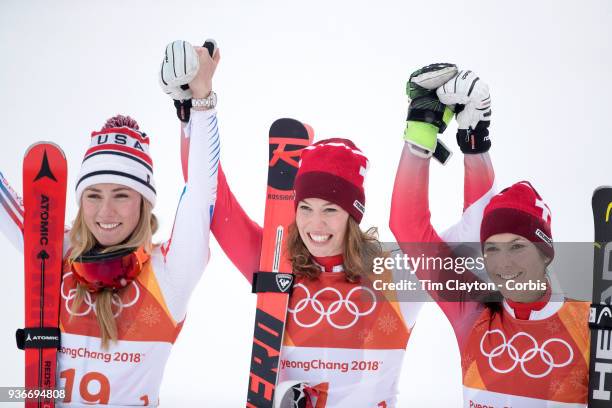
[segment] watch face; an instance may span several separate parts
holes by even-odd
[[[208,99],[208,105],[210,108],[214,108],[216,106],[217,102],[217,96],[215,92],[213,91],[211,91],[211,93]]]

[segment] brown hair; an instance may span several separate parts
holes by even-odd
[[[378,233],[377,228],[373,227],[364,232],[360,229],[359,225],[352,217],[348,217],[347,225],[344,238],[344,250],[343,254],[344,266],[347,281],[356,282],[367,273],[372,271],[374,258],[384,256],[382,246],[378,238]],[[294,221],[289,228],[288,232],[287,247],[288,255],[292,264],[293,272],[299,277],[306,277],[310,279],[316,279],[321,273],[320,267],[315,263],[313,258],[301,238],[297,227]]]
[[[150,254],[153,248],[152,237],[158,227],[158,220],[152,212],[152,204],[141,196],[140,214],[139,222],[130,236],[126,241],[120,244],[103,248],[102,253],[106,253],[128,248],[143,247],[145,251]],[[104,289],[96,294],[95,310],[101,337],[103,349],[107,349],[110,341],[117,341],[118,334],[117,325],[112,310],[112,303],[113,289]],[[70,248],[69,263],[96,247],[97,242],[94,236],[85,223],[84,216],[80,207],[70,232]],[[82,304],[86,295],[87,289],[78,282],[76,296],[71,308],[74,314]]]

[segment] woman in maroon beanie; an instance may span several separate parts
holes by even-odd
[[[477,89],[483,84],[474,74],[470,79],[470,72],[460,71],[443,87],[438,85],[422,91],[432,100],[428,107],[464,103],[466,109],[458,115],[459,128],[457,140],[464,154],[464,220],[481,220],[480,237],[467,235],[455,227],[440,237],[431,224],[428,199],[430,158],[414,152],[413,140],[423,140],[424,133],[407,137],[397,173],[392,202],[390,226],[405,254],[424,253],[432,256],[458,258],[450,247],[451,242],[481,241],[487,275],[499,297],[494,301],[483,301],[467,290],[455,290],[457,283],[468,284],[484,283],[470,272],[421,268],[416,271],[417,278],[442,283],[445,290],[431,290],[430,293],[450,321],[456,336],[461,356],[465,407],[584,407],[587,401],[589,341],[588,303],[568,300],[553,287],[546,270],[554,256],[550,209],[530,183],[523,181],[510,186],[491,198],[494,182],[494,174],[488,151],[490,144],[487,128],[490,122],[490,98],[487,91]],[[466,113],[475,120],[471,126],[462,126]],[[438,129],[430,129],[434,142]],[[415,129],[428,130],[421,123]]]

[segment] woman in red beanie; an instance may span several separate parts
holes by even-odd
[[[435,109],[446,110],[448,105],[462,104],[466,106],[457,117],[459,128],[457,140],[464,154],[464,219],[470,223],[482,219],[479,238],[455,227],[440,237],[431,225],[428,198],[429,172],[429,158],[420,151],[426,136],[435,139],[439,128],[432,129],[426,115],[409,114],[406,142],[398,169],[392,202],[390,227],[405,253],[422,252],[441,257],[456,256],[445,242],[481,242],[487,275],[502,296],[497,302],[479,301],[474,294],[449,290],[430,292],[450,321],[458,341],[462,364],[465,407],[584,407],[587,401],[588,379],[589,332],[587,324],[588,303],[569,301],[551,289],[551,282],[547,276],[547,267],[554,257],[550,210],[529,182],[519,182],[492,197],[494,174],[489,155],[488,126],[490,122],[490,99],[486,86],[471,71],[461,71],[439,83],[429,83],[425,80],[438,77],[447,66],[430,66],[414,74],[409,85],[413,94],[411,109],[422,108],[422,98],[429,98],[430,118],[436,115]],[[468,283],[480,282],[474,274],[421,268],[415,272],[419,279],[446,283],[452,280]]]
[[[368,166],[367,157],[348,139],[326,139],[308,147],[303,151],[295,183],[296,219],[290,229],[287,246],[296,280],[289,302],[287,319],[279,363],[279,385],[275,398],[283,397],[282,389],[288,385],[293,388],[296,407],[392,407],[396,405],[397,383],[407,342],[421,303],[396,303],[392,293],[382,300],[367,283],[373,267],[373,259],[384,255],[374,229],[363,232],[359,226],[365,207],[364,180]],[[225,252],[250,282],[258,269],[263,230],[245,214],[229,189],[224,174],[220,170],[215,212],[211,229]]]

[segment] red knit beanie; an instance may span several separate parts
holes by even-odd
[[[526,181],[521,181],[505,189],[491,199],[484,212],[480,233],[480,239],[482,244],[493,235],[503,233],[512,233],[523,237],[536,244],[543,253],[552,259],[554,255],[554,250],[551,229],[551,215],[550,210],[530,183]]]
[[[295,207],[302,199],[315,198],[320,198],[336,204],[345,210],[360,224],[365,208],[364,178],[368,167],[368,161],[365,155],[348,139],[332,138],[330,139],[322,140],[304,149],[301,155],[300,164],[294,185],[295,193]]]

